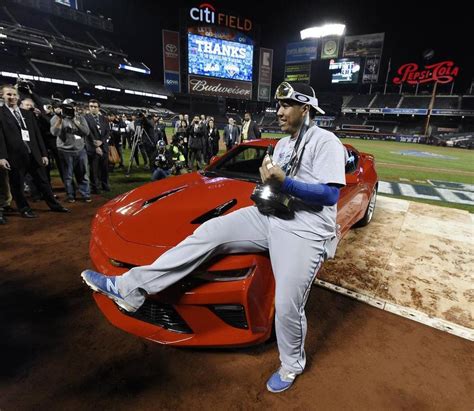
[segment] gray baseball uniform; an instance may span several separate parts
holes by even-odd
[[[285,220],[261,214],[255,206],[243,208],[224,216],[210,220],[203,224],[191,235],[161,256],[151,265],[134,268],[118,278],[116,283],[121,294],[130,305],[137,307],[142,305],[147,294],[156,294],[189,274],[210,257],[220,254],[239,253],[269,252],[276,285],[275,294],[275,319],[277,340],[281,363],[285,370],[299,374],[303,372],[306,361],[304,346],[307,326],[304,308],[314,279],[324,258],[326,241],[335,235],[336,206],[326,207],[312,207],[299,203],[293,220]],[[294,178],[309,183],[330,183],[345,184],[344,163],[344,148],[334,134],[313,126],[307,132],[304,138],[307,142],[300,167]],[[284,168],[294,148],[295,140],[285,137],[278,142],[273,159]]]

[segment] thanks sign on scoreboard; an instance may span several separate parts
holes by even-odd
[[[204,76],[213,77],[252,82],[253,60],[253,46],[248,44],[243,44],[216,38],[201,36],[190,33],[188,33],[188,74],[194,74]]]

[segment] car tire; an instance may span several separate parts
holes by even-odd
[[[372,220],[376,204],[377,194],[377,185],[375,185],[372,192],[366,211],[362,219],[357,222],[353,227],[356,228],[367,226],[371,221]]]

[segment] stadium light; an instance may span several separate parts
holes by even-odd
[[[322,26],[317,26],[305,29],[299,32],[302,40],[309,38],[318,38],[335,35],[336,36],[343,36],[345,29],[345,24],[326,24]]]

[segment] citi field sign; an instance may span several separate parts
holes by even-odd
[[[397,71],[398,77],[393,78],[393,83],[399,85],[403,83],[412,84],[421,84],[431,82],[436,82],[442,84],[449,83],[455,80],[455,78],[459,73],[459,67],[452,61],[443,61],[438,63],[427,65],[422,69],[419,68],[418,64],[414,63],[408,63],[401,66]]]
[[[252,21],[248,19],[243,19],[237,16],[225,14],[226,13],[216,12],[215,8],[209,3],[202,3],[198,7],[190,8],[189,15],[192,20],[197,21],[202,23],[213,24],[243,31],[247,31],[247,32],[252,30]]]

